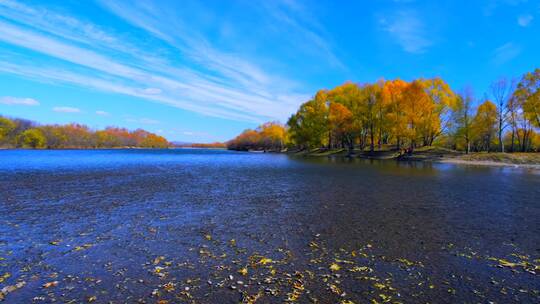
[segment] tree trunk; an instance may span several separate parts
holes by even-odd
[[[374,128],[373,124],[371,124],[370,129],[370,141],[371,139],[370,146],[370,152],[374,152]]]
[[[504,145],[502,135],[503,130],[502,129],[503,127],[502,114],[499,114],[499,127],[498,132],[499,144],[499,148],[500,152],[504,153]]]
[[[513,125],[512,129],[511,142],[511,152],[514,152],[514,148],[515,132],[515,128]]]

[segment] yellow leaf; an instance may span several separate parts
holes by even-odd
[[[331,269],[329,270],[335,271],[339,271],[341,268],[338,264],[334,263],[332,263],[329,268]]]
[[[239,271],[238,269],[238,273],[239,273],[244,276],[246,276],[248,274],[248,270],[245,266],[243,269],[242,267]]]
[[[53,282],[48,282],[44,284],[43,283],[43,288],[48,288],[57,286],[59,282],[57,281],[51,281]]]
[[[273,260],[272,259],[263,257],[263,258],[260,259],[258,264],[265,265],[273,262]]]

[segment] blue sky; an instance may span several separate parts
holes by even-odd
[[[540,66],[540,1],[510,0],[444,1],[385,0],[373,1],[312,1],[290,0],[256,1],[154,1],[132,0],[124,1],[88,0],[36,1],[0,0],[0,114],[30,119],[45,123],[81,122],[97,129],[112,125],[134,129],[140,127],[163,135],[172,141],[205,142],[228,140],[243,130],[270,120],[285,121],[292,112],[319,89],[333,87],[346,81],[371,82],[381,78],[409,80],[420,77],[444,77],[456,91],[470,85],[480,98],[493,80],[502,77],[515,78]]]

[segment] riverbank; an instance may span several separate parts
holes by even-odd
[[[354,149],[351,154],[348,149],[318,149],[298,151],[292,151],[286,152],[292,155],[310,157],[343,157],[384,160],[415,161],[449,163],[467,165],[490,166],[507,166],[540,169],[540,153],[496,153],[478,152],[466,154],[465,153],[449,149],[434,147],[426,147],[418,149],[409,155],[401,155],[398,151],[390,150],[386,150],[370,152]]]

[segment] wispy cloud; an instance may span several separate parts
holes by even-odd
[[[432,41],[428,36],[425,25],[420,17],[419,17],[417,12],[413,10],[401,10],[379,18],[379,26],[385,31],[401,46],[403,50],[409,53],[418,54],[426,52],[429,47],[434,43]]]
[[[162,92],[162,90],[158,88],[147,88],[143,90],[144,93],[154,95],[161,94]]]
[[[525,27],[529,26],[533,19],[534,19],[532,15],[528,14],[526,14],[518,16],[517,21],[518,25],[524,27]]]
[[[181,20],[170,11],[164,11],[150,2],[138,1],[134,4],[130,2],[104,2],[103,7],[132,25],[144,31],[167,51],[161,52],[147,52],[144,47],[135,47],[145,43],[138,40],[146,38],[120,36],[97,25],[43,8],[30,7],[17,1],[1,0],[0,8],[0,41],[36,52],[56,59],[57,61],[28,57],[23,53],[17,54],[20,58],[0,56],[0,70],[45,82],[67,83],[108,92],[132,96],[206,115],[229,119],[256,122],[272,119],[284,119],[309,96],[301,92],[296,82],[268,72],[258,65],[237,55],[220,51],[210,43],[200,34],[182,25]],[[317,40],[321,37],[314,34],[313,39]]]
[[[95,115],[104,116],[110,116],[110,113],[107,112],[102,110],[99,110],[95,112],[97,114]]]
[[[33,106],[36,106],[40,104],[38,101],[32,98],[22,98],[16,97],[6,96],[4,97],[0,97],[0,104],[11,105]]]
[[[147,124],[151,125],[158,124],[161,122],[159,121],[154,119],[146,118],[126,118],[125,121],[128,122],[142,124]]]
[[[496,65],[501,65],[505,63],[510,61],[516,57],[521,53],[521,47],[512,42],[508,42],[508,43],[496,48],[493,52],[492,62]]]
[[[295,38],[297,42],[295,46],[298,48],[304,46],[307,52],[318,52],[322,55],[321,57],[333,66],[345,69],[346,67],[336,54],[332,41],[332,37],[326,31],[319,20],[310,12],[309,7],[295,0],[287,0],[283,1],[263,1],[257,4],[273,19],[272,22],[276,24],[286,24],[287,34],[291,36],[291,32],[296,32]]]
[[[58,107],[53,107],[53,111],[55,112],[64,113],[79,113],[82,111],[78,108],[72,107],[60,106]]]

